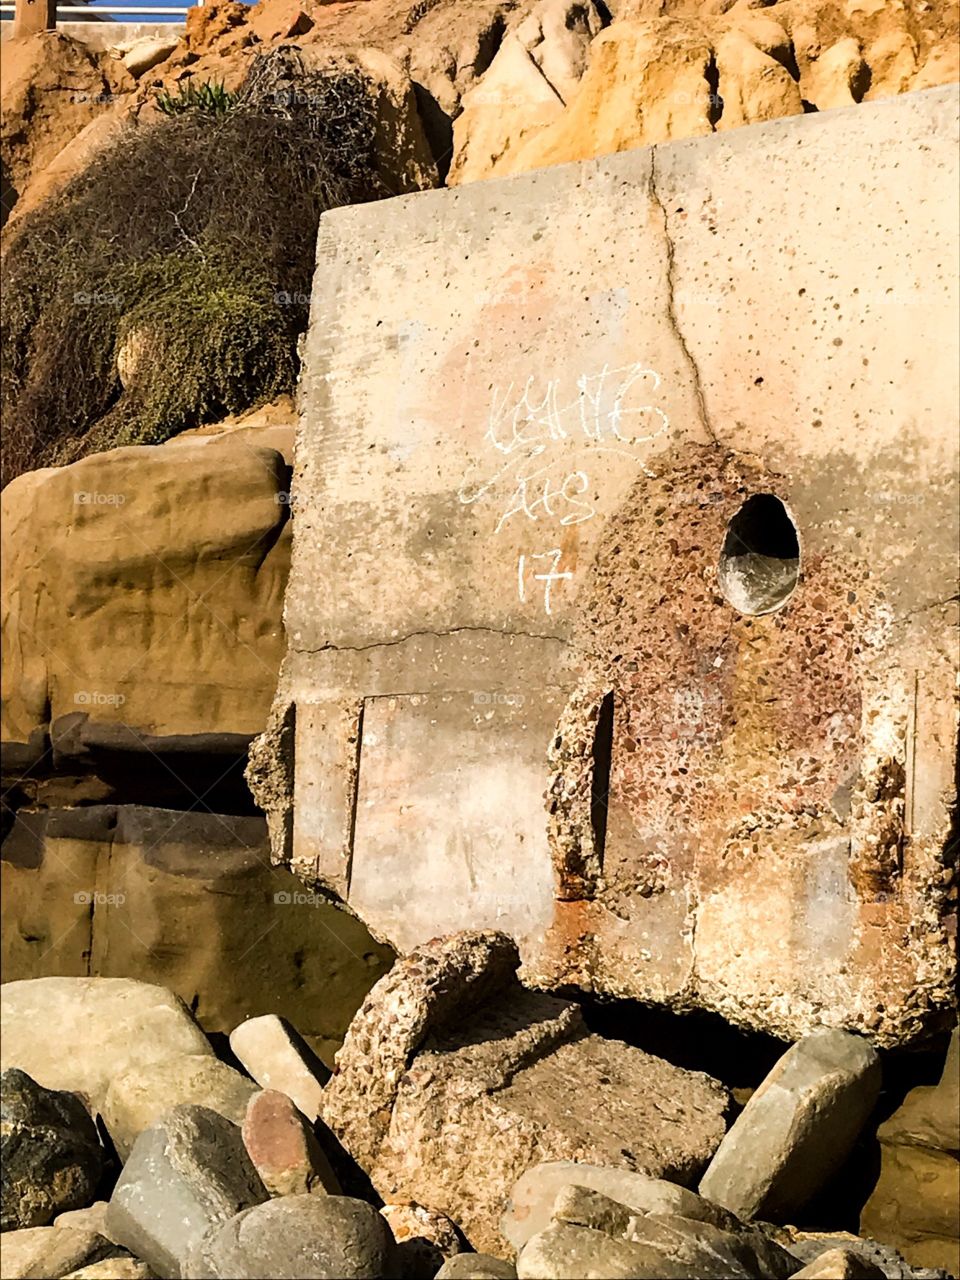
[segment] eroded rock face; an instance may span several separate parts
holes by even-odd
[[[292,445],[292,430],[266,427],[261,432],[194,436],[166,446],[120,448],[62,467],[28,473],[11,482],[3,492],[4,552],[3,623],[5,682],[3,736],[7,752],[26,767],[52,746],[57,773],[82,772],[93,754],[189,749],[228,756],[264,726],[284,642],[280,615],[289,557],[289,471],[281,449]],[[41,782],[22,782],[35,793]]]
[[[390,963],[391,951],[374,943],[358,921],[309,895],[293,875],[271,867],[266,825],[261,817],[165,809],[140,805],[88,805],[43,811],[20,810],[3,843],[0,861],[3,971],[8,980],[42,978],[52,975],[131,977],[169,988],[192,1006],[205,1029],[229,1034],[242,1018],[275,1010],[294,1018],[330,1061],[344,1030],[371,985]],[[120,778],[149,783],[173,776],[148,754],[126,761]],[[202,794],[210,767],[223,765],[216,757],[204,766],[195,755],[188,766],[168,756],[166,763]],[[151,771],[138,770],[134,759],[153,761]],[[197,946],[197,938],[217,938],[217,946]]]
[[[577,1159],[692,1182],[722,1137],[728,1097],[722,1086],[705,1075],[682,1070],[626,1045],[587,1034],[576,1005],[524,990],[514,977],[519,960],[515,944],[503,934],[479,932],[454,935],[415,949],[375,986],[350,1028],[324,1096],[323,1117],[388,1201],[409,1199],[436,1208],[457,1222],[474,1248],[501,1255],[510,1249],[499,1228],[500,1211],[509,1189],[529,1165],[548,1159]]]
[[[960,1197],[960,1034],[953,1032],[940,1083],[911,1090],[900,1108],[878,1127],[881,1160],[879,1180],[862,1212],[861,1232],[896,1248],[916,1267],[940,1267],[954,1275],[960,1273],[960,1230],[957,1207]]]
[[[449,181],[459,182],[508,174],[670,140],[718,132],[802,113],[844,106],[953,82],[958,74],[955,12],[913,0],[907,4],[847,7],[842,13],[825,0],[782,0],[758,9],[747,5],[620,5],[613,25],[588,37],[589,62],[581,78],[570,78],[549,104],[551,84],[545,68],[522,66],[506,40],[485,75],[466,96],[454,130],[455,150]]]

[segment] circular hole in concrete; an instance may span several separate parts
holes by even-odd
[[[718,575],[720,588],[727,601],[742,614],[756,615],[770,613],[782,607],[794,592],[800,573],[800,551],[798,531],[784,503],[772,493],[758,493],[747,499],[729,522],[720,556]]]

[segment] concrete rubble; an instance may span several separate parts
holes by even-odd
[[[386,1200],[413,1200],[440,1210],[460,1225],[474,1248],[501,1255],[507,1246],[498,1224],[505,1192],[532,1162],[561,1159],[611,1164],[680,1182],[694,1182],[722,1138],[729,1101],[725,1088],[705,1074],[685,1071],[623,1043],[589,1035],[576,1005],[522,989],[514,973],[520,962],[514,942],[500,933],[464,933],[418,947],[374,987],[350,1028],[324,1096],[322,1116]]]

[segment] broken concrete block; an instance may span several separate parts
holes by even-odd
[[[706,1075],[682,1070],[626,1044],[589,1035],[576,1005],[523,989],[514,975],[520,959],[513,941],[490,931],[457,935],[419,946],[375,986],[349,1029],[325,1095],[323,1116],[387,1201],[410,1200],[436,1208],[458,1224],[473,1247],[496,1255],[510,1253],[498,1222],[509,1192],[525,1169],[543,1160],[577,1159],[689,1182],[695,1179],[723,1136],[728,1098],[725,1088]]]
[[[394,1240],[383,1218],[372,1206],[360,1200],[339,1196],[291,1195],[248,1209],[213,1231],[193,1249],[189,1274],[197,1280],[377,1280],[397,1274]]]
[[[264,1090],[279,1090],[287,1094],[309,1120],[314,1120],[319,1113],[323,1087],[330,1073],[292,1026],[284,1019],[275,1015],[264,1015],[242,1022],[230,1034],[231,1049],[250,1074]]]
[[[250,1100],[242,1124],[242,1137],[247,1152],[267,1190],[273,1197],[314,1192],[341,1194],[340,1186],[325,1154],[303,1115],[288,1095],[276,1090],[268,1090],[256,1093]]]
[[[61,1212],[82,1209],[93,1199],[102,1170],[103,1152],[96,1126],[80,1099],[71,1093],[43,1088],[22,1070],[10,1069],[0,1075],[0,1176],[3,1185],[0,1230],[48,1226]]]
[[[9,982],[0,987],[4,1033],[0,1047],[1,1068],[18,1067],[47,1088],[76,1091],[85,1095],[92,1107],[101,1108],[110,1080],[126,1070],[185,1054],[212,1055],[211,1046],[181,999],[163,987],[127,979],[90,977],[49,977]],[[55,1026],[57,1035],[43,1034]]]
[[[785,1053],[753,1095],[721,1143],[701,1181],[699,1192],[743,1217],[780,1221],[802,1207],[844,1161],[880,1095],[881,1071],[876,1051],[862,1038],[835,1030],[818,1032],[798,1042]]]
[[[238,1126],[242,1123],[248,1102],[257,1091],[255,1083],[210,1055],[181,1055],[158,1062],[135,1067],[120,1074],[111,1081],[102,1108],[103,1120],[121,1158],[126,1159],[138,1136],[175,1105],[194,1104],[210,1109]]]
[[[460,1255],[464,1247],[462,1236],[457,1226],[445,1215],[413,1203],[384,1205],[380,1211],[389,1226],[397,1247],[397,1255],[404,1280],[434,1280],[439,1270],[447,1259]]]
[[[111,1196],[105,1222],[112,1238],[148,1263],[161,1276],[181,1277],[193,1274],[184,1270],[191,1249],[210,1231],[233,1218],[239,1211],[268,1199],[268,1194],[244,1148],[239,1127],[204,1106],[182,1105],[174,1108],[138,1137]]]
[[[958,222],[957,89],[948,87],[723,132],[692,139],[323,215],[311,328],[306,338],[295,496],[301,531],[284,604],[289,640],[276,707],[296,759],[282,762],[293,800],[265,792],[278,860],[338,897],[401,952],[453,930],[504,929],[520,943],[527,985],[573,987],[680,1008],[698,1006],[792,1042],[826,1024],[860,1032],[883,1047],[912,1042],[950,1016],[955,971],[947,848],[955,784],[956,555],[957,395],[956,274],[942,256]],[[706,53],[689,71],[707,113]],[[784,68],[764,52],[757,65],[786,88]],[[676,115],[676,87],[665,80],[658,111]]]

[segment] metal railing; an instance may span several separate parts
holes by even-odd
[[[149,21],[159,17],[172,25],[182,24],[189,9],[203,4],[203,0],[195,0],[195,5],[185,4],[180,5],[150,4],[125,8],[121,3],[113,5],[107,0],[101,0],[88,4],[58,4],[51,0],[0,0],[0,20],[14,23],[13,34],[17,35],[55,29],[58,21],[69,16],[74,21],[84,18],[92,22],[119,21],[134,23],[144,20]]]

